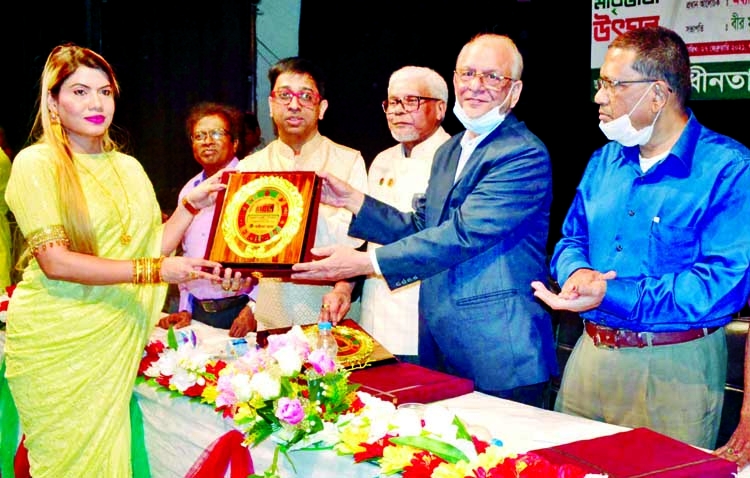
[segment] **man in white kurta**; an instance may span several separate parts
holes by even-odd
[[[270,68],[269,77],[272,89],[268,104],[279,137],[263,149],[242,159],[236,168],[241,171],[328,171],[357,188],[367,188],[367,174],[364,160],[360,152],[334,142],[318,133],[318,123],[323,117],[328,105],[325,95],[322,74],[315,65],[306,60],[295,57],[281,60]],[[352,309],[351,294],[355,283],[351,281],[340,281],[336,283],[305,283],[273,278],[261,278],[258,287],[256,314],[258,330],[317,322],[319,318],[336,322],[348,315],[358,319],[358,310]],[[347,233],[352,214],[344,209],[321,204],[319,208],[315,242],[316,247],[338,244],[356,247],[363,245],[363,240],[350,237]]]
[[[388,99],[382,103],[392,136],[399,143],[377,155],[371,164],[368,175],[368,187],[370,195],[403,211],[411,211],[415,202],[422,198],[426,189],[434,153],[450,136],[440,126],[444,118],[448,96],[447,84],[439,74],[429,68],[408,66],[398,70],[391,75],[388,88]],[[382,276],[372,275],[366,278],[362,298],[361,325],[388,350],[403,360],[417,363],[419,282],[391,291]],[[380,246],[374,243],[368,243],[368,251]]]

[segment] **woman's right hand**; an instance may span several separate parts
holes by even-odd
[[[222,279],[221,272],[221,264],[217,262],[203,259],[180,256],[170,256],[163,259],[160,272],[162,281],[169,283],[181,283],[197,279],[204,279],[209,280],[215,283],[221,283]]]

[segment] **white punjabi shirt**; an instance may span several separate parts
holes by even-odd
[[[304,144],[299,154],[295,154],[293,149],[278,139],[274,140],[261,150],[254,153],[241,160],[236,168],[240,171],[326,171],[345,181],[355,188],[363,192],[367,193],[367,176],[365,163],[360,151],[338,144],[317,133],[311,140]],[[263,278],[259,281],[255,316],[258,321],[258,330],[317,322],[323,296],[332,290],[332,283],[319,284],[297,283],[276,278]],[[356,248],[363,244],[363,240],[351,237],[347,233],[352,214],[345,209],[322,204],[319,206],[315,245],[317,247],[341,244]]]
[[[419,281],[392,291],[381,275],[370,275],[365,281],[363,290],[361,310],[361,326],[390,352],[397,355],[418,355],[418,309]],[[370,195],[405,212],[412,211],[415,200],[424,194],[429,180],[434,153],[450,136],[441,126],[435,133],[412,149],[410,157],[405,157],[402,145],[398,144],[379,153],[371,164],[368,175],[368,187]],[[374,243],[368,243],[368,252],[380,246]]]

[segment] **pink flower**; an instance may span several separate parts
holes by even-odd
[[[298,424],[306,415],[298,398],[290,399],[287,397],[283,397],[278,400],[277,409],[275,413],[276,417],[292,425]]]
[[[321,349],[314,349],[308,357],[308,361],[313,367],[316,373],[323,375],[336,371],[336,362],[331,358]]]

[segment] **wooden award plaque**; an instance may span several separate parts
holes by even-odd
[[[292,264],[313,260],[310,251],[314,244],[320,195],[320,180],[314,172],[305,171],[283,172],[249,172],[229,171],[222,174],[222,182],[228,186],[220,192],[217,198],[212,226],[205,257],[232,269],[250,273],[256,277],[267,276],[281,277],[290,275]]]

